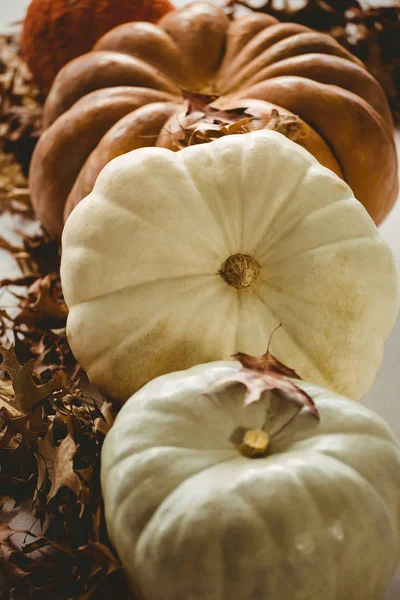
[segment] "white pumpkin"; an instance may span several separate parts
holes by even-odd
[[[349,187],[329,170],[321,166],[307,151],[278,133],[264,130],[242,135],[229,136],[208,144],[190,147],[177,153],[161,148],[143,148],[113,160],[103,169],[91,194],[77,206],[67,222],[63,233],[62,284],[69,312],[67,328],[72,350],[96,387],[115,400],[125,401],[133,392],[158,375],[218,359],[228,359],[237,348],[251,354],[261,354],[274,327],[282,322],[283,330],[274,339],[272,349],[277,358],[292,366],[303,379],[323,384],[354,399],[360,399],[371,386],[381,361],[384,343],[395,322],[398,305],[397,278],[393,256],[364,208],[354,197]]]
[[[313,384],[295,381],[297,385],[313,398],[320,413],[320,422],[305,407],[293,418],[296,406],[266,391],[259,402],[243,407],[244,385],[229,385],[209,393],[210,386],[220,378],[238,373],[238,363],[215,362],[160,377],[146,385],[124,405],[105,441],[102,453],[102,482],[108,531],[128,575],[137,598],[145,600],[382,600],[400,557],[400,455],[393,436],[385,423],[365,407]],[[231,435],[240,427],[267,432],[270,437],[269,454],[263,458],[244,458],[231,441]]]

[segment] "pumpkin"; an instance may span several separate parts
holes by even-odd
[[[47,99],[44,111],[44,132],[34,153],[30,174],[32,200],[45,228],[55,237],[61,236],[64,220],[81,199],[90,193],[101,169],[112,159],[131,150],[146,146],[156,146],[177,149],[188,144],[209,139],[191,135],[195,131],[225,130],[231,132],[228,127],[243,124],[242,132],[263,128],[273,121],[272,127],[305,147],[323,164],[348,182],[358,200],[362,202],[376,223],[380,223],[389,211],[397,196],[398,184],[396,151],[393,139],[391,114],[383,91],[361,62],[326,34],[315,32],[299,24],[280,24],[272,16],[253,14],[230,22],[220,8],[204,2],[197,2],[182,9],[167,14],[155,25],[147,23],[133,23],[122,25],[106,34],[89,53],[70,62],[58,75]]]
[[[32,0],[28,8],[23,27],[22,40],[22,53],[37,83],[43,91],[48,91],[55,77],[60,69],[71,60],[89,51],[102,35],[120,24],[136,20],[154,22],[174,7],[166,0],[100,0]]]
[[[360,399],[372,384],[382,358],[383,345],[395,322],[398,305],[397,275],[392,253],[363,206],[355,199],[348,185],[321,164],[303,148],[278,132],[263,130],[241,135],[229,135],[208,144],[193,145],[176,153],[162,148],[142,148],[112,160],[102,171],[91,194],[74,209],[65,226],[62,242],[61,282],[69,312],[66,331],[73,352],[95,386],[120,403],[145,383],[159,375],[209,361],[229,358],[238,346],[249,354],[260,354],[272,329],[281,322],[284,330],[273,344],[278,359],[290,363],[303,379],[323,384],[352,398]]]
[[[312,397],[320,415],[319,423],[310,412],[280,398],[273,392],[264,392],[259,401],[244,407],[244,386],[226,384],[215,389],[215,383],[221,378],[236,378],[239,368],[236,362],[215,362],[160,377],[146,385],[125,404],[105,440],[102,452],[102,485],[109,536],[119,555],[136,597],[142,600],[242,600],[251,598],[281,600],[382,600],[400,559],[400,454],[393,435],[383,420],[363,406],[314,384],[297,382],[298,387]],[[269,442],[264,455],[253,459],[242,447],[259,446],[258,439],[263,437]]]

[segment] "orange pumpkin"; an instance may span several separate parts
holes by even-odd
[[[391,209],[398,193],[397,160],[390,109],[383,91],[361,62],[329,36],[298,24],[280,23],[272,17],[261,14],[252,14],[230,22],[221,9],[205,2],[197,2],[182,9],[168,13],[156,25],[135,22],[119,26],[100,39],[93,51],[70,62],[57,76],[45,106],[45,130],[36,148],[32,161],[30,178],[33,203],[46,229],[55,237],[61,236],[64,220],[76,204],[90,192],[101,169],[116,156],[142,146],[160,146],[176,149],[188,144],[206,141],[224,133],[243,132],[264,127],[277,129],[305,147],[322,163],[347,181],[376,223],[380,223]]]

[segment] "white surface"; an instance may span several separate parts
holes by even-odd
[[[383,417],[390,425],[400,441],[400,317],[399,317],[393,333],[387,342],[382,366],[372,389],[365,399],[365,404]],[[381,227],[381,233],[391,247],[393,252],[400,272],[400,200]],[[30,2],[29,0],[0,0],[0,31],[4,32],[12,30],[12,22],[22,19],[25,11]],[[394,580],[386,600],[400,600],[400,568]],[[400,154],[400,132],[397,132],[397,146]],[[387,4],[386,0],[375,0],[373,4]],[[175,0],[176,4],[182,5],[187,3],[187,0]],[[400,0],[395,1],[400,4]]]
[[[0,31],[3,33],[7,33],[16,29],[14,23],[24,18],[25,11],[29,4],[30,4],[30,0],[0,0]]]

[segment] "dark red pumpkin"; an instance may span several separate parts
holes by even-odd
[[[32,0],[27,12],[24,24],[22,42],[22,49],[24,57],[36,81],[43,91],[48,91],[58,71],[71,60],[89,51],[98,39],[109,30],[121,24],[131,21],[144,21],[155,22],[174,7],[167,0]]]

